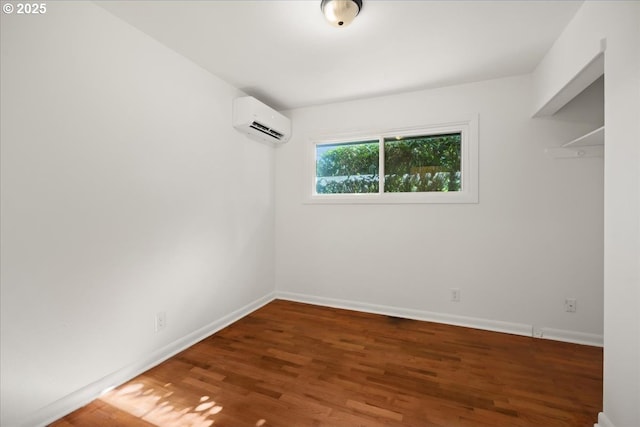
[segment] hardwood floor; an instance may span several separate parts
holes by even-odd
[[[558,342],[276,300],[266,306],[53,424],[57,427],[82,426],[191,426],[195,427],[220,426],[418,426],[464,427],[479,426],[593,426],[602,407],[602,349]]]

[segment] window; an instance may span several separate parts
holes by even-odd
[[[379,140],[332,144],[316,144],[316,194],[346,194],[379,193]]]
[[[434,135],[423,135],[407,137],[384,138],[384,192],[394,193],[403,192],[438,192],[461,191],[461,132],[448,134]]]
[[[321,140],[313,143],[313,187],[310,202],[329,203],[477,203],[477,161],[478,157],[477,132],[477,119],[444,126],[434,126],[416,129],[404,129],[361,138],[336,138]]]

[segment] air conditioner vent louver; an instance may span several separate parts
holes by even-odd
[[[283,143],[288,141],[291,135],[291,122],[288,118],[254,98],[248,96],[235,99],[233,105],[233,126],[239,131],[256,140],[274,143]]]
[[[280,140],[283,138],[283,134],[264,125],[258,122],[254,121],[250,126],[250,127],[266,134],[274,137]]]

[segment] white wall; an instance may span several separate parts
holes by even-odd
[[[293,140],[276,150],[276,283],[279,294],[290,298],[397,313],[411,313],[420,317],[492,327],[491,321],[508,322],[506,329],[529,326],[568,338],[597,341],[602,333],[603,301],[603,159],[559,160],[544,155],[544,148],[558,146],[596,127],[601,118],[589,111],[590,121],[530,119],[531,87],[529,75],[510,78],[338,104],[299,109],[289,112],[295,125]],[[322,205],[304,204],[306,150],[314,136],[335,132],[398,128],[455,121],[479,114],[479,204],[419,205]],[[566,297],[578,298],[578,311],[572,314],[563,311]],[[450,288],[461,288],[462,302],[450,302]],[[598,107],[584,106],[586,112]]]
[[[638,121],[640,114],[640,2],[590,2],[585,3],[535,71],[534,78],[539,94],[552,94],[577,72],[588,57],[588,53],[594,51],[602,38],[606,38],[605,65],[605,165],[604,312],[604,411],[599,418],[600,427],[631,427],[640,425],[640,128]]]
[[[231,104],[237,90],[89,2],[49,2],[46,16],[2,15],[2,153],[1,425],[37,423],[55,412],[49,405],[114,372],[158,354],[175,343],[274,292],[274,229],[273,148],[246,139],[231,128]],[[154,315],[165,310],[169,326],[163,332],[154,333]]]

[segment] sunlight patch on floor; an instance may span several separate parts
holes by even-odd
[[[179,404],[172,401],[173,391],[167,391],[171,384],[166,384],[163,391],[148,387],[141,383],[133,383],[106,393],[99,399],[105,402],[159,427],[211,427],[215,421],[209,417],[221,412],[223,407],[218,405],[207,396],[203,396],[193,406],[189,406],[179,409]]]

